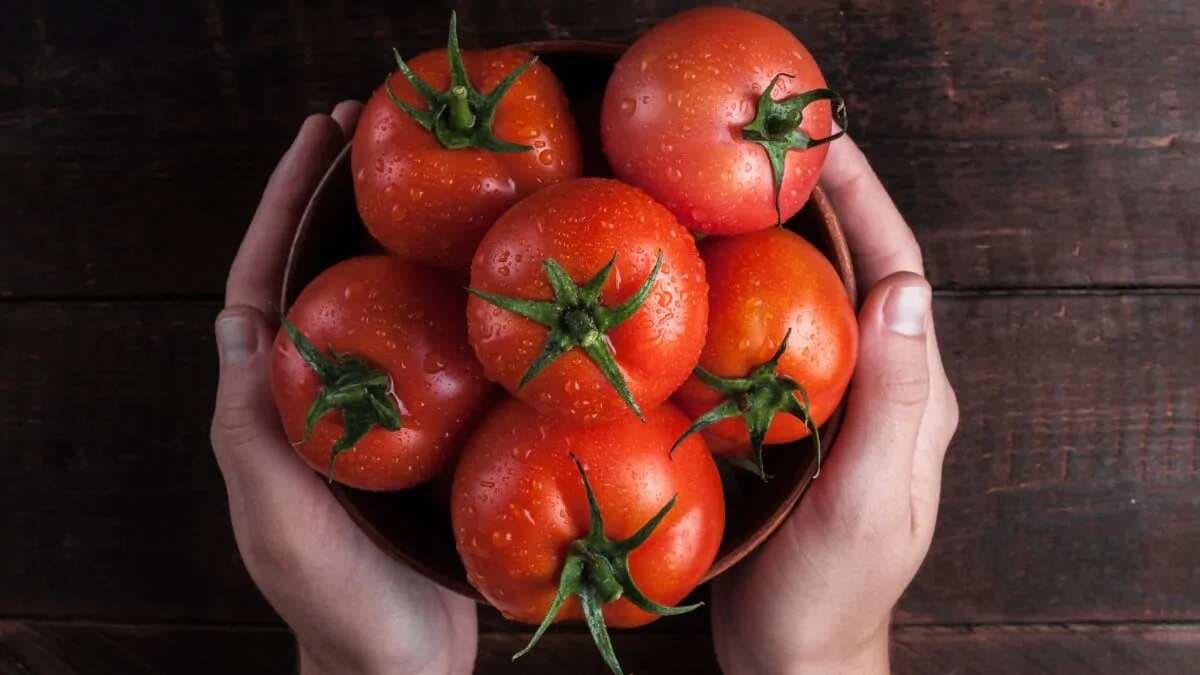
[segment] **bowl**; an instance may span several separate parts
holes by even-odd
[[[407,491],[387,493],[365,492],[333,483],[329,488],[355,521],[381,549],[442,586],[482,602],[482,597],[469,584],[454,545],[444,485],[436,481]],[[727,524],[720,551],[703,581],[711,580],[747,556],[781,524],[803,496],[818,466],[810,439],[771,447],[766,454],[766,467],[772,479],[765,483],[744,471],[726,476]],[[333,162],[316,189],[298,225],[284,275],[279,306],[285,311],[297,294],[322,270],[347,257],[379,250],[362,226],[354,203],[349,144]],[[606,81],[625,45],[611,43],[569,40],[525,43],[514,46],[532,51],[557,74],[567,91],[583,140],[585,175],[612,176],[599,144],[600,108]],[[822,251],[834,265],[853,301],[858,300],[849,248],[830,203],[818,187],[804,208],[784,226],[801,234]],[[822,429],[823,446],[830,448],[844,413],[840,407]]]

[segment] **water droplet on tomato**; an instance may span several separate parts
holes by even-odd
[[[674,181],[678,181],[682,178],[682,174],[681,170],[677,167],[670,167],[667,172],[670,180]]]
[[[512,541],[512,532],[503,532],[498,530],[493,532],[492,537],[492,544],[497,548],[506,548]]]
[[[554,163],[556,158],[552,150],[546,149],[538,154],[538,158],[541,163],[548,166]]]
[[[445,358],[435,352],[427,354],[423,364],[425,372],[432,374],[440,372],[446,368],[447,363]]]
[[[632,98],[626,98],[621,100],[619,107],[621,113],[626,116],[632,116],[636,110],[636,100]]]

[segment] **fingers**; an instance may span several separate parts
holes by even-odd
[[[262,312],[255,307],[235,306],[223,310],[214,324],[220,362],[220,375],[211,435],[215,455],[227,484],[232,510],[239,512],[248,493],[261,493],[264,486],[275,485],[299,489],[317,478],[293,451],[280,425],[271,394],[269,372],[274,333]]]
[[[820,181],[821,186],[834,207],[852,250],[861,287],[869,290],[885,277],[896,272],[905,271],[923,275],[923,265],[920,249],[914,236],[860,149],[847,135],[831,143]]]
[[[914,513],[913,522],[918,527],[927,530],[926,534],[931,535],[939,501],[944,457],[959,422],[959,413],[957,399],[952,387],[946,376],[938,349],[932,321],[927,336],[927,346],[930,375],[930,397],[925,412],[913,461],[911,494]]]
[[[860,354],[850,392],[846,418],[829,461],[829,474],[836,477],[833,500],[844,516],[853,518],[864,509],[887,509],[891,515],[906,515],[909,509],[913,457],[930,393],[930,375],[927,338],[930,325],[931,289],[924,278],[909,272],[900,272],[886,278],[870,291],[860,313]]]
[[[336,117],[320,114],[311,115],[304,122],[296,138],[271,175],[253,219],[231,268],[226,288],[226,306],[245,305],[270,313],[277,297],[287,253],[297,225],[312,192],[336,155],[344,145],[347,135],[356,122],[361,105],[346,101],[335,108]]]
[[[331,114],[331,116],[338,124],[342,128],[343,136],[349,140],[352,136],[363,108],[363,105],[357,101],[351,100],[343,101],[336,105]]]

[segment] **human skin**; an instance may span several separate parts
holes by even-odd
[[[386,555],[367,538],[324,485],[322,477],[307,466],[288,443],[272,401],[269,374],[275,334],[274,305],[289,244],[303,208],[321,176],[355,126],[361,105],[344,101],[329,115],[310,115],[274,171],[230,271],[226,289],[225,307],[214,324],[220,359],[220,378],[211,432],[212,447],[226,484],[235,539],[248,572],[271,604],[297,635],[302,674],[349,673],[459,674],[472,672],[477,636],[474,602],[436,585]]]
[[[845,421],[823,470],[793,514],[752,557],[713,583],[712,627],[718,658],[725,672],[735,675],[765,673],[883,673],[888,671],[888,630],[892,609],[928,552],[936,518],[943,458],[958,421],[958,404],[941,362],[931,314],[931,293],[915,238],[861,152],[849,137],[833,142],[820,183],[837,211],[854,256],[860,287],[868,289],[859,312],[860,352],[849,395]]]

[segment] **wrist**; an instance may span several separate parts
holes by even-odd
[[[868,638],[854,645],[850,645],[820,657],[799,660],[781,671],[790,675],[860,675],[886,674],[890,672],[889,653],[889,635],[888,622],[884,624]]]
[[[367,649],[357,651],[343,647],[332,647],[325,645],[312,644],[297,640],[299,675],[465,675],[471,672],[474,661],[474,645],[467,651],[457,652],[450,647],[435,654],[411,655],[407,657],[377,653]]]
[[[718,659],[724,672],[730,675],[838,675],[842,674],[867,675],[885,674],[890,672],[889,655],[889,617],[876,628],[860,634],[852,640],[820,640],[799,644],[780,639],[772,644],[762,644],[761,636],[757,643],[743,636],[732,636],[715,632]]]

